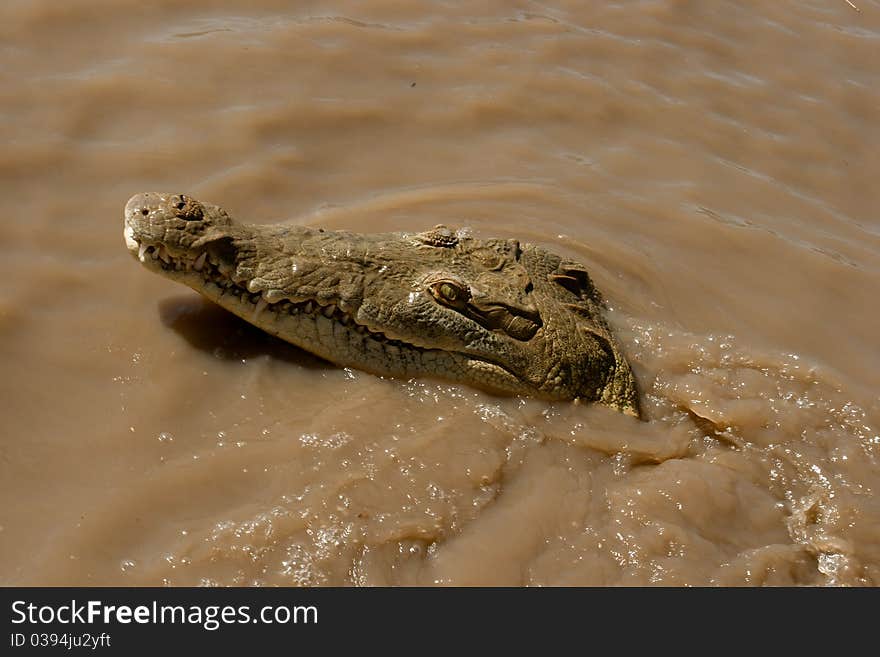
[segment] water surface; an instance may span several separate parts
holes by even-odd
[[[880,3],[872,0],[776,2],[506,2],[403,5],[386,1],[304,3],[80,0],[6,0],[0,9],[0,278],[0,403],[4,420],[0,443],[0,584],[153,585],[157,584],[876,585],[880,582],[880,306],[880,159],[880,63]],[[643,424],[603,408],[499,397],[433,380],[399,381],[338,368],[263,335],[184,289],[145,271],[125,252],[121,212],[129,195],[146,190],[181,191],[225,207],[241,220],[377,231],[469,226],[474,234],[531,240],[586,264],[611,305],[611,320],[640,380],[650,421]]]

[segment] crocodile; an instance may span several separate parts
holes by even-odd
[[[606,305],[584,266],[542,248],[513,239],[480,239],[442,225],[420,232],[363,234],[288,224],[240,224],[226,210],[183,194],[141,193],[128,200],[124,213],[124,237],[129,252],[149,270],[187,286],[259,328],[335,364],[395,378],[436,377],[470,385],[496,394],[599,403],[636,417],[641,416],[636,380],[605,317]]]

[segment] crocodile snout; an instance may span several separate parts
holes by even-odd
[[[127,223],[139,216],[146,217],[153,211],[159,208],[164,199],[160,194],[154,193],[138,193],[131,197],[126,204],[125,209],[125,218]]]

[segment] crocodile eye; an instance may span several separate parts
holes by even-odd
[[[454,307],[460,307],[467,303],[470,297],[470,293],[468,289],[452,281],[439,281],[430,286],[429,290],[436,300],[446,305]]]
[[[439,287],[438,291],[443,298],[449,301],[454,302],[459,296],[459,291],[455,287],[448,283],[442,283]]]

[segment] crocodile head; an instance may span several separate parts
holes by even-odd
[[[597,401],[634,416],[640,415],[635,380],[603,316],[603,303],[585,268],[541,248],[514,240],[476,239],[442,226],[420,233],[361,234],[289,225],[250,225],[236,222],[226,211],[184,195],[147,193],[134,196],[126,204],[124,235],[129,251],[148,269],[190,287],[226,309],[267,332],[337,364],[395,377],[432,376],[465,383],[496,393],[517,394],[555,400]]]

